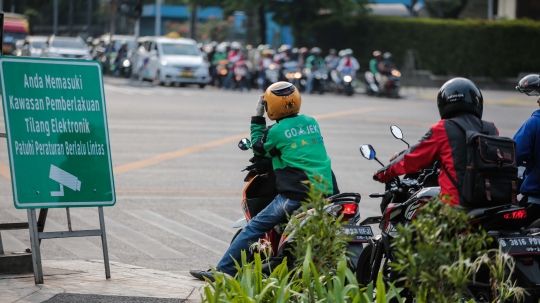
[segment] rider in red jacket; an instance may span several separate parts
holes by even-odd
[[[481,131],[493,135],[498,135],[498,131],[494,124],[481,120],[483,109],[483,98],[481,92],[472,81],[464,78],[454,78],[443,85],[438,93],[437,102],[441,119],[437,124],[433,125],[421,140],[393,160],[390,164],[376,172],[373,178],[378,181],[385,183],[398,176],[416,172],[428,166],[435,161],[439,161],[441,168],[439,176],[439,183],[443,200],[453,206],[464,205],[454,181],[461,188],[466,168],[467,154],[465,139],[465,134],[453,120],[459,119],[461,123],[467,125],[467,130]]]

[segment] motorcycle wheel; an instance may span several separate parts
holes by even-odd
[[[345,92],[347,96],[352,96],[354,94],[354,90],[352,86],[346,86],[345,88]]]
[[[367,245],[361,252],[357,263],[356,274],[357,282],[361,285],[365,286],[372,282],[370,276],[371,278],[372,266],[370,262],[373,251],[373,245]]]

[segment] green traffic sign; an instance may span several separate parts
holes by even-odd
[[[101,65],[94,61],[89,61],[54,59],[41,59],[14,57],[0,57],[0,75],[2,83],[2,98],[11,173],[14,202],[16,208],[23,209],[67,207],[113,206],[116,201],[113,176]]]

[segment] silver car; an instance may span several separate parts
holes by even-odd
[[[40,57],[45,43],[47,41],[48,37],[44,36],[27,36],[24,42],[24,44],[22,48],[21,56],[38,57]]]
[[[91,60],[92,58],[89,49],[85,43],[84,40],[79,37],[75,38],[71,37],[58,37],[53,35],[49,38],[45,44],[42,52],[41,57],[55,58],[78,59],[82,59]]]

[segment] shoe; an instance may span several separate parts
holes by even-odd
[[[194,277],[202,281],[210,280],[208,281],[215,282],[213,270],[209,269],[205,271],[199,270],[190,270],[190,274]]]

